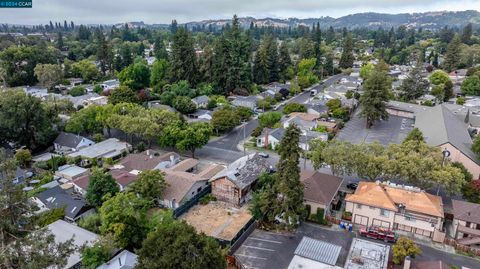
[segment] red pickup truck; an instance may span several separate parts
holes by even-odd
[[[386,242],[396,242],[396,236],[394,232],[386,228],[375,226],[372,226],[368,227],[362,227],[360,230],[360,235],[366,237],[385,241]]]

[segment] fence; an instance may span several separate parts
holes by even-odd
[[[229,254],[232,255],[241,245],[253,231],[257,228],[258,224],[256,220],[252,218],[237,234],[230,242],[231,246],[229,250]]]
[[[192,207],[197,204],[200,199],[205,195],[211,192],[211,185],[209,185],[206,187],[194,197],[186,202],[180,206],[178,208],[174,209],[173,214],[174,218],[177,218],[187,211]]]
[[[325,220],[326,220],[330,223],[338,225],[339,223],[340,225],[341,220],[336,218],[332,216],[327,215],[326,217],[325,215]]]
[[[480,256],[480,249],[472,248],[468,246],[459,244],[456,241],[456,240],[448,238],[445,238],[444,243],[445,244],[451,246],[452,246],[458,251],[460,251],[469,254],[469,255]]]

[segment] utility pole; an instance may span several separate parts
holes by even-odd
[[[449,152],[447,148],[444,148],[444,150],[442,152],[443,157],[442,162],[442,169],[444,166],[445,162],[446,158],[447,158],[451,155],[450,150]],[[437,197],[439,195],[440,185],[438,185],[437,190],[437,195],[436,193]]]

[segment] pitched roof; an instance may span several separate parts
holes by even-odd
[[[325,205],[329,205],[335,196],[339,188],[343,181],[343,179],[335,176],[322,173],[315,171],[308,171],[302,170],[300,174],[300,179],[304,185],[304,198],[307,200]]]
[[[299,244],[296,249],[294,253],[296,255],[316,261],[326,264],[332,265],[336,265],[339,256],[342,248],[341,246],[336,245],[304,236]]]
[[[137,258],[139,257],[135,254],[127,250],[124,250],[118,254],[107,262],[96,268],[99,269],[133,269],[137,263]]]
[[[415,127],[419,128],[422,132],[428,145],[438,146],[449,143],[459,150],[473,161],[479,164],[479,161],[476,156],[471,150],[472,140],[467,130],[468,126],[464,122],[460,120],[444,105],[439,105],[425,111],[416,114]]]
[[[345,200],[351,202],[377,207],[394,211],[398,211],[398,205],[403,204],[406,210],[433,216],[442,217],[444,216],[441,197],[429,194],[423,191],[419,191],[412,188],[407,189],[406,187],[389,185],[377,182],[360,182],[358,187],[354,194],[348,195]]]
[[[195,167],[200,162],[197,160],[192,158],[188,158],[169,168],[173,171],[187,171]]]
[[[242,189],[248,186],[258,179],[261,173],[269,171],[270,167],[269,163],[263,158],[256,153],[239,158],[234,162],[230,164],[227,168],[220,172],[211,179],[213,181],[225,177],[241,189]]]
[[[90,175],[84,175],[86,176],[82,176],[74,180],[73,183],[74,184],[80,188],[84,190],[86,190],[88,187]]]
[[[265,137],[265,136],[268,132],[268,135],[273,137],[279,141],[283,138],[285,131],[285,129],[283,128],[269,129],[271,128],[264,128],[261,133],[260,137]]]
[[[205,178],[209,179],[211,178],[224,169],[225,169],[225,167],[221,165],[217,164],[212,164],[202,170],[198,173],[196,175],[201,178]]]
[[[170,157],[173,156],[176,158],[178,157],[178,154],[171,152],[166,153],[160,156],[156,156],[149,152],[148,155],[146,151],[145,152],[133,154],[128,155],[118,163],[123,166],[125,170],[129,171],[136,170],[142,171],[149,170],[153,170],[160,162],[170,161]]]
[[[293,112],[289,114],[289,116],[290,118],[297,117],[303,120],[308,121],[315,121],[320,118],[319,117],[318,115],[312,114],[301,112]]]
[[[122,169],[113,169],[115,170],[111,170],[110,173],[112,176],[117,182],[119,184],[123,187],[126,187],[137,179],[138,175],[136,174],[131,173]]]
[[[65,216],[74,219],[76,218],[88,207],[86,201],[82,198],[78,196],[74,196],[65,190],[60,187],[62,186],[58,186],[48,189],[40,193],[36,196],[47,208],[52,209],[65,207]]]
[[[201,95],[203,96],[199,96],[192,99],[192,102],[199,104],[206,103],[210,102],[209,101],[209,97],[205,95]]]
[[[170,169],[166,169],[162,171],[164,171],[165,175],[165,180],[168,185],[164,192],[162,196],[163,198],[171,201],[176,200],[176,202],[180,202],[185,196],[190,189],[196,182],[201,181],[206,181],[209,179],[200,177],[198,175],[186,172],[180,171],[174,171]]]
[[[453,214],[455,219],[461,220],[474,223],[479,223],[480,225],[480,204],[471,203],[466,201],[454,200],[452,199],[453,210]]]
[[[132,146],[125,142],[123,142],[115,138],[110,138],[103,141],[82,149],[76,152],[69,154],[70,157],[82,156],[86,158],[101,158],[99,157],[105,158],[114,157],[120,155],[128,147]]]
[[[453,268],[444,262],[440,260],[436,261],[412,261],[412,269],[448,269]]]
[[[72,148],[76,148],[81,141],[86,138],[79,135],[71,134],[73,133],[60,132],[60,133],[55,140],[54,143],[66,147]]]

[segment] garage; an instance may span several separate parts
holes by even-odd
[[[390,228],[391,223],[389,222],[384,221],[377,219],[373,219],[373,225],[376,226],[387,228]]]
[[[365,226],[369,226],[368,225],[369,218],[365,216],[359,215],[355,215],[354,219],[354,223],[357,224]]]

